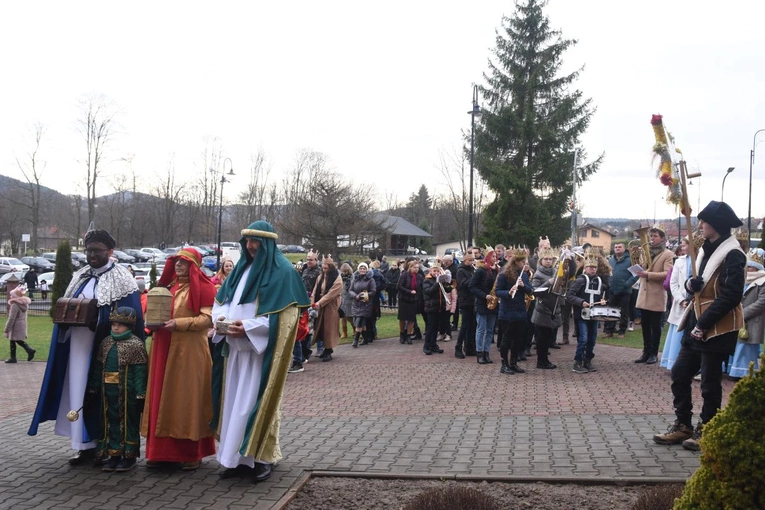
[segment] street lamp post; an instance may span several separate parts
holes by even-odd
[[[747,245],[750,246],[751,244],[751,237],[752,195],[752,176],[754,160],[755,156],[756,144],[757,135],[762,132],[765,132],[765,129],[760,129],[755,132],[753,139],[753,146],[750,155],[749,189],[748,206],[747,228],[748,232],[748,241]]]
[[[222,225],[223,188],[224,182],[231,182],[226,179],[226,175],[230,176],[234,176],[232,160],[228,157],[223,160],[223,166],[221,174],[220,187],[219,217],[218,220],[217,245],[216,255],[216,268],[220,269],[221,247]],[[225,172],[226,161],[229,161],[230,172],[227,175]]]
[[[474,144],[475,124],[476,120],[480,120],[482,113],[478,101],[478,87],[474,84],[472,103],[472,109],[466,113],[471,114],[471,141],[470,164],[469,193],[469,208],[468,231],[467,241],[468,247],[473,245],[474,208],[474,153],[475,149]]]
[[[721,201],[724,201],[724,189],[725,181],[730,173],[736,168],[734,167],[729,167],[727,170],[722,182],[721,197]]]
[[[578,162],[579,147],[575,147],[574,160],[572,172],[572,205],[573,203],[571,214],[572,214],[571,221],[571,249],[578,245],[576,233],[577,229],[577,209],[578,205],[576,199],[577,168]]]

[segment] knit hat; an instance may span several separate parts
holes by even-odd
[[[362,268],[360,267],[365,267],[363,268],[369,269],[369,266],[364,262],[358,263],[357,270]]]
[[[702,220],[710,225],[719,234],[724,237],[730,234],[730,229],[742,226],[743,224],[732,209],[727,203],[713,200],[701,211],[697,215],[698,219]]]

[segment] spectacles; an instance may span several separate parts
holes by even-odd
[[[108,252],[108,249],[98,249],[93,248],[89,249],[84,250],[86,254],[90,255],[95,254],[100,254]]]

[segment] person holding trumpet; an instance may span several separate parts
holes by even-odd
[[[533,290],[528,276],[529,268],[526,248],[514,248],[512,257],[502,273],[498,275],[496,285],[496,295],[500,298],[499,311],[499,320],[501,336],[500,352],[502,360],[501,373],[511,375],[515,373],[525,373],[524,369],[520,368],[517,363],[523,350],[528,326],[525,297],[532,294]]]
[[[606,305],[607,284],[601,277],[597,276],[598,262],[598,257],[593,251],[589,250],[585,252],[583,273],[577,277],[568,290],[565,298],[572,305],[578,330],[577,346],[573,371],[577,373],[585,373],[598,371],[592,364],[597,333],[597,322],[589,319],[589,313],[583,311],[588,309],[595,305]]]

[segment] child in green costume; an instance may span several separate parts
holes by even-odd
[[[91,370],[88,385],[88,395],[94,397],[100,393],[103,407],[104,434],[97,447],[99,457],[108,459],[103,468],[107,472],[123,472],[131,470],[136,464],[136,460],[140,453],[140,424],[146,393],[148,355],[143,341],[131,333],[136,320],[136,311],[129,307],[120,307],[110,313],[111,335],[105,338]]]

